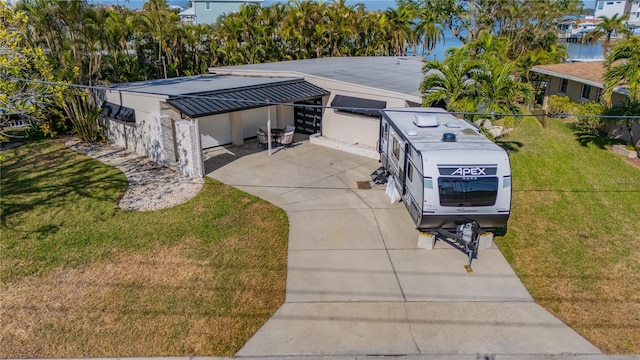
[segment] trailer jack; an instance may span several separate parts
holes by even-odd
[[[464,267],[468,274],[474,272],[471,266],[473,259],[477,257],[479,245],[480,225],[475,221],[469,222],[457,225],[455,234],[443,229],[439,229],[436,231],[447,239],[455,240],[455,243],[448,242],[467,254],[468,258],[468,263]]]

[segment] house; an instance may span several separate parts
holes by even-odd
[[[640,29],[640,0],[634,0],[632,3],[629,13],[629,16],[628,25],[635,28],[634,34],[636,35],[640,35],[640,31],[637,30]]]
[[[636,0],[599,0],[596,2],[594,14],[596,18],[601,16],[605,17],[610,18],[617,14],[619,18],[620,17],[630,13],[632,7],[632,3],[637,2]]]
[[[196,24],[196,16],[195,9],[192,4],[192,6],[187,8],[180,12],[179,11],[179,16],[182,23],[189,24]]]
[[[547,109],[548,97],[552,95],[561,95],[568,96],[572,102],[576,102],[599,101],[604,87],[603,82],[603,77],[605,70],[604,61],[594,61],[590,62],[579,62],[543,65],[534,66],[531,71],[544,75],[546,75],[546,88],[544,98],[543,106],[545,110]],[[623,124],[618,122],[610,124],[606,130],[611,137],[623,139],[624,141],[637,143],[640,137],[640,124],[635,122],[633,130],[634,138],[629,140],[629,134]],[[616,104],[624,102],[628,99],[628,93],[626,87],[621,87],[614,89],[612,96],[612,104]]]
[[[290,61],[275,63],[212,68],[209,75],[155,80],[112,85],[106,91],[102,122],[108,138],[120,146],[149,157],[158,164],[169,167],[185,175],[195,177],[203,176],[203,149],[229,144],[242,145],[246,139],[254,138],[258,128],[266,125],[267,119],[271,119],[273,127],[295,126],[297,134],[309,135],[312,142],[371,157],[377,158],[376,144],[378,137],[380,116],[377,110],[386,107],[420,106],[422,99],[419,86],[422,76],[422,60],[417,57],[348,57]]]
[[[379,136],[379,114],[357,110],[361,108],[376,108],[421,106],[422,96],[419,87],[423,77],[422,69],[423,63],[421,57],[336,57],[233,66],[209,68],[210,73],[221,75],[299,77],[330,92],[327,102],[323,104],[334,108],[322,110],[321,127],[316,128],[323,137],[347,144],[358,144],[362,146],[374,148]]]
[[[192,24],[214,24],[221,15],[229,14],[238,11],[242,5],[248,5],[252,4],[261,5],[264,0],[191,0],[191,6],[179,13],[182,22]]]
[[[579,62],[543,65],[534,66],[531,71],[547,76],[545,96],[543,105],[546,107],[546,102],[549,95],[565,95],[575,102],[599,101],[603,90],[603,77],[605,70],[604,61],[591,61],[587,62]],[[627,97],[626,89],[622,88],[617,88],[612,95],[612,103],[619,103],[625,101]]]

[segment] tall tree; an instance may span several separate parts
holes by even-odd
[[[438,42],[444,41],[444,33],[443,31],[444,23],[432,9],[424,7],[417,8],[418,20],[415,26],[415,32],[417,40],[422,46],[422,55],[425,56],[430,55]]]
[[[640,102],[640,36],[634,36],[626,40],[621,41],[615,44],[606,58],[605,65],[607,69],[603,77],[604,85],[603,99],[610,104],[614,89],[623,86],[627,87],[629,99],[633,102]]]
[[[6,3],[0,1],[0,56],[0,139],[5,135],[3,129],[11,120],[19,117],[33,123],[44,123],[50,114],[55,111],[55,106],[61,99],[61,88],[57,86],[50,86],[40,83],[21,80],[31,80],[49,82],[54,80],[53,68],[49,63],[43,50],[36,46],[31,36],[26,12],[8,7]]]
[[[407,44],[413,45],[417,44],[417,38],[415,33],[413,30],[414,21],[417,15],[417,11],[415,7],[410,5],[399,5],[396,9],[388,8],[384,13],[386,20],[387,34],[390,46],[389,49],[390,51],[388,55],[395,56],[405,55]]]
[[[425,76],[420,86],[420,91],[424,94],[423,101],[423,106],[432,106],[439,103],[444,103],[448,111],[475,111],[476,107],[476,101],[478,90],[478,85],[473,78],[473,74],[480,70],[480,64],[468,58],[465,48],[449,49],[446,59],[442,62],[434,60],[425,62],[423,69]]]
[[[604,36],[603,49],[605,57],[610,47],[611,37],[615,34],[625,35],[629,36],[633,34],[631,31],[627,29],[626,23],[629,18],[629,15],[623,15],[619,17],[617,13],[611,17],[601,16],[597,17],[602,21],[597,24],[593,30],[586,34],[585,33],[584,41],[594,43]]]
[[[473,80],[479,84],[478,89],[478,108],[484,112],[494,114],[518,114],[522,113],[522,108],[518,105],[521,103],[529,103],[533,98],[533,88],[530,83],[520,82],[515,73],[515,67],[512,63],[503,61],[500,57],[491,57],[482,62],[481,69],[472,75]],[[512,126],[514,122],[517,118],[508,116],[500,115],[508,125]]]
[[[457,49],[450,49],[444,62],[432,61],[426,62],[424,68],[425,76],[420,88],[424,95],[424,104],[428,106],[438,102],[444,102],[449,111],[482,112],[500,114],[514,114],[522,112],[518,104],[532,100],[533,90],[532,85],[520,81],[515,64],[505,59],[505,55],[508,50],[508,41],[484,30],[476,40],[472,41]],[[505,120],[514,120],[508,116]]]

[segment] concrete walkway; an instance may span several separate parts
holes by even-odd
[[[297,146],[268,155],[266,151],[256,152],[254,143],[207,153],[205,165],[209,176],[269,201],[285,210],[290,222],[286,302],[235,356],[242,357],[397,355],[473,355],[481,354],[524,355],[547,354],[601,354],[598,349],[534,302],[498,249],[481,250],[473,264],[474,274],[465,273],[466,255],[439,241],[431,252],[417,247],[418,234],[402,202],[391,205],[382,185],[364,190],[357,189],[357,180],[370,180],[370,174],[381,165],[378,161],[301,141]]]

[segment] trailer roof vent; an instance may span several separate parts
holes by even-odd
[[[439,126],[439,122],[438,119],[437,114],[426,113],[423,113],[419,114],[414,114],[414,119],[413,121],[416,126],[421,127],[435,127]]]
[[[454,133],[444,133],[442,139],[443,142],[456,142],[456,134]]]

